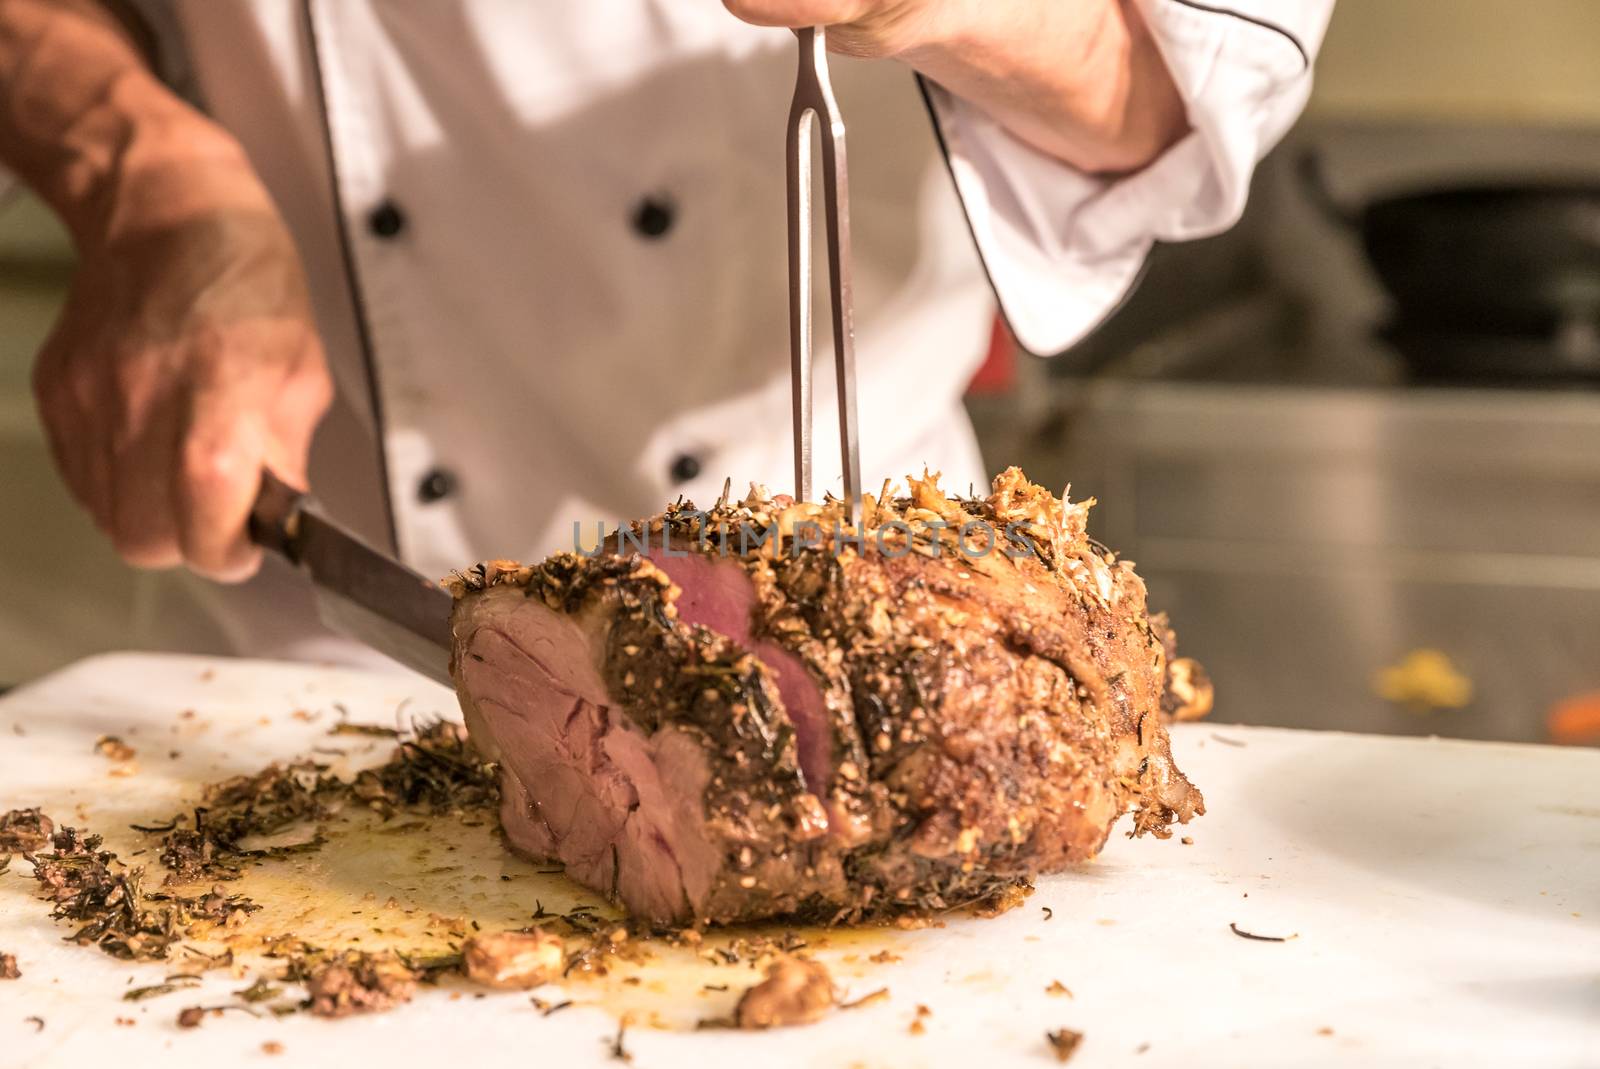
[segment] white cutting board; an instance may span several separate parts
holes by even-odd
[[[886,985],[891,997],[808,1028],[760,1034],[632,1028],[625,1041],[637,1069],[714,1065],[813,1066],[1054,1065],[1042,1034],[1065,1026],[1085,1033],[1073,1067],[1211,1065],[1600,1066],[1600,751],[1198,725],[1175,730],[1174,755],[1206,795],[1210,813],[1186,829],[1194,845],[1114,836],[1100,860],[1043,882],[1026,904],[993,920],[953,915],[942,928],[880,932],[818,952],[854,996]],[[241,981],[213,975],[205,989],[134,1003],[119,1000],[127,985],[158,982],[167,967],[127,964],[61,941],[20,856],[0,879],[0,949],[18,955],[24,979],[0,982],[0,1066],[295,1064],[606,1065],[616,1017],[574,983],[575,1007],[542,1018],[522,993],[475,998],[461,985],[422,990],[414,1002],[387,1014],[329,1022],[302,1016],[258,1020],[234,1012],[187,1031],[172,1023],[182,1005],[224,1001]],[[392,724],[399,703],[419,714],[452,709],[449,692],[414,678],[258,662],[122,654],[91,659],[0,699],[0,810],[45,802],[60,820],[103,824],[175,811],[197,784],[330,744],[325,729],[337,701],[358,721]],[[119,734],[140,751],[138,774],[116,778],[92,745],[99,734]],[[1229,932],[1230,921],[1249,931],[1298,937],[1282,943],[1248,941]],[[868,967],[861,957],[888,948],[902,960]],[[921,1035],[908,1030],[919,1003],[930,1009]],[[734,988],[719,1008],[754,974],[729,971]],[[1074,997],[1045,992],[1058,979]]]

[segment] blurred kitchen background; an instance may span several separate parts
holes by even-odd
[[[1014,355],[1001,343],[970,398],[991,467],[1017,462],[1036,480],[1101,500],[1092,531],[1139,565],[1155,606],[1170,611],[1184,651],[1204,661],[1218,683],[1218,721],[1527,741],[1600,743],[1600,37],[1595,0],[1341,0],[1318,66],[1317,89],[1306,117],[1261,169],[1246,220],[1225,237],[1158,250],[1143,284],[1121,313],[1079,349],[1050,363]],[[0,526],[0,684],[22,681],[79,656],[121,646],[138,578],[122,567],[64,494],[50,467],[27,389],[31,356],[48,331],[72,267],[66,238],[35,201],[19,196],[0,208],[0,459],[8,516]],[[1530,197],[1442,197],[1366,216],[1361,210],[1386,198],[1491,182],[1564,188]],[[1362,226],[1404,305],[1391,298],[1365,253]]]

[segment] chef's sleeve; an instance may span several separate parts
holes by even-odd
[[[1144,169],[1124,176],[1088,175],[1019,140],[977,106],[923,78],[923,89],[979,252],[1008,323],[1022,348],[1039,355],[1062,352],[1086,336],[1119,306],[1136,282],[1155,241],[1178,241],[1216,234],[1234,224],[1243,212],[1253,168],[1297,119],[1310,94],[1312,58],[1326,28],[1333,0],[1237,0],[1226,7],[1187,0],[1136,0],[1186,106],[1190,132]]]

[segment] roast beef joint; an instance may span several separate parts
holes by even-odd
[[[685,502],[614,537],[594,553],[563,553],[534,566],[494,560],[453,575],[453,675],[473,740],[503,770],[502,826],[514,850],[561,863],[572,878],[617,900],[635,917],[660,926],[784,917],[832,923],[936,910],[995,897],[1034,877],[1095,856],[1120,817],[1132,810],[1132,834],[1158,836],[1204,812],[1202,796],[1173,763],[1165,723],[1209,709],[1211,688],[1198,664],[1177,659],[1165,618],[1147,614],[1143,581],[1085,533],[1090,502],[1067,503],[1010,468],[983,498],[948,498],[931,478],[909,480],[909,496],[866,495],[856,528],[839,502],[801,503],[757,489],[700,514]]]

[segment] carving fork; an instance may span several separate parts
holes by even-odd
[[[831,288],[831,303],[845,500],[852,526],[860,520],[860,476],[855,389],[848,182],[844,123],[840,117],[829,76],[824,27],[796,29],[799,45],[798,75],[787,127],[788,226],[792,395],[796,497],[803,502],[812,500],[812,397],[813,313],[811,297],[812,264],[812,129],[820,121],[825,216]]]

